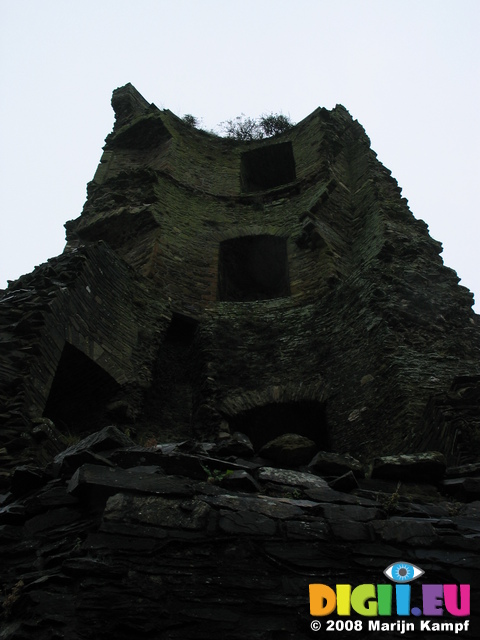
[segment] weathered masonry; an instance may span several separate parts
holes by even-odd
[[[5,640],[212,640],[306,640],[312,637],[309,584],[375,585],[391,581],[383,571],[401,560],[422,570],[412,589],[411,607],[417,607],[425,585],[470,585],[471,614],[455,638],[480,637],[480,330],[470,294],[440,259],[441,245],[429,237],[426,224],[413,218],[396,182],[377,160],[364,131],[343,107],[319,109],[286,133],[262,141],[237,142],[196,130],[171,113],[147,103],[130,84],[112,94],[116,119],[80,217],[67,223],[66,250],[0,291],[0,639]],[[381,615],[391,638],[404,637],[395,616]],[[335,621],[336,638],[352,638],[345,616]],[[357,638],[371,638],[366,618],[355,629]],[[409,619],[417,638],[425,619],[412,615]]]
[[[308,436],[324,449],[369,459],[376,455],[438,449],[453,463],[475,461],[480,453],[480,426],[477,411],[480,390],[479,329],[470,291],[459,285],[456,273],[442,264],[440,244],[429,237],[426,224],[414,218],[395,180],[376,158],[363,129],[341,105],[330,111],[321,107],[285,134],[258,141],[236,142],[196,130],[169,111],[148,103],[131,84],[114,91],[112,103],[117,116],[80,217],[67,223],[66,252],[13,283],[1,296],[3,446],[31,452],[31,427],[49,417],[61,431],[81,434],[112,422],[138,436],[215,438],[222,429],[243,430],[258,447],[281,433],[294,432]]]

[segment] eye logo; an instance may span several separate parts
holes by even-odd
[[[424,574],[424,571],[415,565],[405,562],[398,561],[388,566],[384,571],[385,576],[396,583],[407,583],[412,581]]]

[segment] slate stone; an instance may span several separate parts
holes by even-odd
[[[116,465],[123,468],[129,468],[146,465],[151,466],[155,466],[159,465],[159,460],[162,456],[162,452],[161,449],[154,449],[136,445],[118,449],[109,454],[109,461]]]
[[[46,510],[65,506],[74,506],[78,504],[78,499],[67,493],[67,488],[66,483],[62,480],[53,480],[48,483],[35,495],[27,498],[23,501],[29,515],[35,515]]]
[[[0,508],[0,524],[16,525],[21,524],[24,522],[27,516],[27,511],[24,505],[19,503],[13,503]]]
[[[470,477],[480,476],[480,462],[474,463],[463,465],[456,467],[447,467],[445,474],[445,478],[456,478],[469,476]]]
[[[462,517],[471,518],[476,518],[480,520],[480,501],[474,501],[462,506],[460,513]]]
[[[118,521],[137,522],[145,525],[173,529],[201,530],[205,528],[210,508],[204,501],[197,499],[188,500],[170,499],[157,496],[137,496],[118,493],[108,499],[103,516],[106,521]]]
[[[473,535],[468,537],[460,535],[442,535],[442,543],[447,546],[456,549],[464,549],[471,552],[478,552],[480,548],[480,534],[478,535]]]
[[[301,507],[297,506],[294,501],[286,501],[266,496],[257,496],[253,497],[247,496],[225,494],[225,495],[202,497],[202,499],[210,505],[220,508],[228,508],[243,513],[250,511],[261,513],[271,518],[283,519],[299,517],[303,516],[303,511]]]
[[[312,500],[320,502],[325,502],[343,504],[352,504],[356,505],[378,507],[378,501],[369,496],[376,495],[370,492],[368,498],[363,495],[353,495],[333,490],[330,486],[328,486],[309,488],[304,491],[305,495]]]
[[[66,560],[62,564],[62,570],[68,575],[80,576],[85,575],[90,577],[96,575],[103,579],[107,579],[113,577],[118,578],[125,574],[126,571],[94,558],[71,558]]]
[[[250,466],[220,459],[201,454],[193,454],[177,451],[177,447],[171,452],[164,454],[159,450],[153,450],[142,447],[129,447],[131,448],[116,451],[109,457],[110,461],[124,468],[147,465],[152,466],[159,466],[166,474],[183,476],[198,480],[206,480],[208,474],[207,469],[211,472],[216,470],[220,472],[235,471],[250,471]]]
[[[334,490],[339,491],[348,492],[359,487],[358,482],[353,472],[350,471],[329,482],[329,486]]]
[[[165,539],[168,535],[167,530],[152,526],[143,525],[138,523],[133,523],[125,521],[102,519],[98,530],[103,534],[112,535],[117,535],[139,541],[139,549],[143,547],[144,542],[143,541],[147,539],[153,541],[155,545],[156,541]]]
[[[51,531],[55,531],[55,535],[58,536],[61,529],[79,521],[81,517],[81,513],[76,509],[65,507],[51,510],[29,519],[25,524],[25,530],[28,535],[33,536]]]
[[[10,524],[0,524],[0,542],[4,543],[8,543],[14,541],[18,541],[22,539],[24,535],[24,529],[22,526],[18,526]]]
[[[447,494],[463,500],[477,500],[480,496],[480,477],[462,477],[460,478],[445,479],[441,485],[442,490]]]
[[[403,480],[411,482],[419,481],[438,481],[443,478],[446,468],[446,463],[443,454],[436,452],[427,452],[415,454],[379,457],[374,459],[372,471],[372,478],[382,478],[392,480]]]
[[[210,453],[211,456],[227,457],[231,456],[236,457],[250,457],[254,455],[254,448],[248,436],[239,432],[236,432],[218,444],[214,446]]]
[[[159,466],[155,465],[141,465],[132,467],[125,469],[130,472],[147,474],[152,475],[164,475],[163,469]]]
[[[114,467],[113,463],[103,456],[87,449],[82,451],[73,451],[70,453],[64,455],[60,462],[55,462],[52,467],[54,475],[58,477],[60,475],[67,477],[71,476],[80,466],[87,464]]]
[[[192,494],[192,486],[184,479],[168,476],[153,475],[149,473],[144,474],[128,470],[90,465],[82,465],[75,473],[69,482],[67,490],[72,495],[81,497],[87,495],[95,495],[103,499],[120,491],[164,495],[178,495],[184,496]]]
[[[363,478],[365,474],[363,466],[360,462],[348,454],[338,454],[333,452],[319,451],[310,462],[308,465],[308,469],[320,475],[331,476],[341,476],[351,472],[357,477]]]
[[[375,521],[370,523],[372,530],[379,536],[382,541],[389,543],[403,543],[407,542],[413,546],[426,546],[433,543],[437,537],[436,531],[430,522],[411,518],[399,518],[395,517],[388,520]]]
[[[79,442],[71,446],[56,456],[54,462],[54,466],[61,466],[65,458],[87,451],[96,452],[105,452],[120,448],[133,446],[134,442],[124,434],[121,430],[114,426],[108,426],[92,434],[83,439]]]
[[[352,521],[367,522],[375,519],[379,517],[380,513],[379,509],[353,505],[324,504],[321,508],[324,516],[328,522],[335,521]]]
[[[278,469],[270,467],[262,467],[257,473],[258,480],[262,482],[270,482],[283,485],[305,489],[329,489],[328,484],[326,481],[319,477],[309,473],[283,469]]]
[[[367,540],[371,539],[370,533],[367,524],[359,521],[341,520],[332,519],[329,523],[331,530],[333,539],[337,540],[353,542]]]
[[[94,532],[89,533],[81,548],[87,551],[100,550],[115,551],[119,550],[136,553],[151,552],[155,547],[156,543],[154,537],[141,537],[138,535],[122,535],[111,533]]]
[[[284,523],[283,528],[286,534],[287,538],[291,539],[310,540],[330,540],[331,532],[330,528],[325,520],[321,518],[316,518],[309,520],[291,520]]]
[[[260,491],[261,487],[253,477],[252,475],[243,470],[241,471],[233,471],[224,476],[221,481],[221,485],[226,488],[224,489],[243,492],[256,492]]]
[[[265,516],[260,513],[250,511],[241,513],[228,510],[220,510],[219,528],[227,534],[262,536],[273,536],[277,528],[274,520]]]
[[[299,466],[308,463],[317,449],[317,445],[312,440],[294,433],[288,433],[280,436],[269,442],[262,447],[259,452],[259,456],[272,460],[278,464],[289,467],[294,466]]]

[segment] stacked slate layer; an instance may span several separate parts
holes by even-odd
[[[349,456],[318,454],[314,465],[282,468],[270,460],[234,457],[235,440],[219,445],[189,441],[146,448],[136,445],[115,427],[108,427],[59,453],[47,468],[18,467],[13,474],[12,495],[0,512],[0,545],[4,585],[2,638],[13,640],[152,638],[192,640],[218,638],[263,640],[298,640],[314,637],[310,629],[309,584],[385,584],[384,569],[400,559],[424,570],[427,584],[471,584],[470,629],[464,633],[442,633],[443,638],[469,638],[479,628],[480,580],[480,464],[473,469],[447,469],[439,454],[377,459],[372,478],[364,479],[364,468]],[[476,474],[476,487],[460,487],[463,473]],[[355,632],[356,637],[371,638],[367,618],[363,618],[363,630]],[[420,584],[412,584],[412,606],[419,604]],[[423,637],[416,618],[403,619],[418,626],[408,637]],[[440,621],[456,622],[465,620],[445,615]],[[395,627],[387,636],[404,637]],[[398,618],[382,617],[381,623]],[[339,631],[337,637],[351,637]]]
[[[67,243],[64,253],[12,283],[0,295],[0,537],[5,550],[3,638],[57,637],[117,637],[207,638],[213,627],[226,638],[308,638],[307,582],[378,582],[386,565],[400,558],[427,567],[430,582],[469,582],[478,590],[478,509],[480,446],[480,318],[472,311],[473,296],[441,261],[441,245],[430,237],[425,223],[414,218],[395,180],[377,158],[363,129],[340,104],[332,110],[320,108],[290,130],[272,138],[242,143],[195,129],[170,112],[148,103],[131,84],[114,91],[112,102],[116,118],[80,218],[66,223]],[[289,450],[276,459],[270,442],[287,434],[308,439],[310,450],[355,457],[368,477],[360,482],[348,474],[308,465]],[[112,425],[128,440],[111,444],[117,455],[105,455],[94,446],[52,462],[68,445]],[[184,441],[189,451],[165,454],[159,443]],[[237,431],[241,442],[251,443],[239,459],[238,447],[221,447]],[[324,489],[315,491],[290,475],[293,467]],[[270,479],[271,468],[283,469],[280,481]],[[430,471],[409,475],[427,460]],[[203,461],[212,445],[219,454]],[[226,484],[231,470],[237,484]]]

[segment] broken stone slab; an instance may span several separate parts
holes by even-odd
[[[316,443],[306,437],[292,433],[288,433],[280,436],[269,442],[262,447],[259,452],[259,456],[272,460],[278,464],[291,467],[306,464],[309,462],[317,449]]]
[[[237,495],[226,494],[215,496],[202,496],[202,500],[216,508],[230,509],[242,513],[249,511],[253,511],[264,515],[273,518],[285,520],[289,518],[298,518],[303,516],[303,510],[292,501],[287,501],[265,496],[243,496]]]
[[[352,504],[356,505],[376,507],[378,503],[376,499],[372,499],[369,495],[377,495],[375,494],[369,494],[368,498],[362,495],[353,495],[342,492],[336,491],[327,485],[326,487],[314,488],[305,490],[305,495],[310,499],[319,502],[323,502],[343,504]]]
[[[240,457],[250,457],[254,455],[254,448],[249,438],[244,434],[236,431],[233,435],[223,440],[218,444],[209,452],[211,456],[227,457],[232,456],[237,458]]]
[[[445,457],[439,452],[434,451],[422,453],[380,457],[374,459],[372,471],[372,478],[379,478],[393,480],[401,480],[411,482],[421,481],[428,482],[433,482],[441,480],[445,473],[446,465]]]
[[[188,500],[182,499],[165,498],[160,496],[136,496],[122,493],[118,493],[108,498],[103,516],[104,520],[109,521],[131,522],[149,526],[174,529],[200,530],[206,527],[211,507],[202,500],[196,498]]]
[[[257,473],[258,480],[262,482],[272,482],[277,484],[306,489],[329,489],[328,484],[324,479],[309,473],[269,467],[261,467]]]
[[[310,462],[308,465],[309,470],[323,476],[341,476],[351,471],[357,477],[362,479],[365,475],[363,464],[348,454],[341,454],[325,451],[319,451]]]
[[[161,476],[115,468],[104,467],[86,464],[79,468],[68,483],[67,492],[82,499],[94,498],[103,501],[109,496],[122,491],[162,495],[183,496],[192,495],[193,487],[185,479],[171,476]]]
[[[179,442],[160,444],[156,445],[155,449],[161,453],[167,455],[172,453],[177,450],[181,450],[183,447],[191,442],[190,440],[184,440]],[[204,446],[206,445],[208,448],[209,443],[200,443]]]
[[[441,487],[444,492],[461,500],[470,501],[478,500],[480,497],[480,477],[463,477],[459,478],[446,479],[442,482]]]
[[[73,456],[86,451],[97,452],[105,452],[121,448],[130,447],[134,445],[133,441],[124,434],[121,430],[114,426],[108,426],[92,434],[83,439],[79,442],[69,447],[56,456],[54,460],[54,468],[60,468],[65,458]]]
[[[114,464],[123,468],[129,468],[146,465],[159,465],[159,460],[162,455],[162,451],[160,447],[156,448],[145,447],[136,445],[115,450],[109,457],[109,460]],[[174,445],[172,450],[174,449],[176,445]]]
[[[82,451],[75,451],[70,454],[65,455],[60,463],[54,462],[51,468],[54,477],[69,477],[81,466],[85,464],[97,465],[114,467],[113,463],[105,457],[99,454],[93,452],[87,449]]]
[[[445,474],[446,478],[450,478],[465,477],[467,476],[472,477],[480,476],[480,463],[473,463],[455,467],[451,467],[447,468]]]
[[[247,472],[242,470],[240,471],[233,471],[225,475],[220,482],[221,486],[230,491],[249,492],[258,492],[261,488],[255,479]]]
[[[166,474],[173,475],[178,475],[204,481],[208,478],[209,474],[213,476],[215,472],[222,473],[238,471],[251,471],[250,466],[206,456],[180,452],[175,449],[165,454],[158,450],[141,447],[129,447],[131,448],[114,451],[109,457],[110,461],[124,468],[145,465],[155,465],[161,467]]]
[[[143,473],[151,475],[164,475],[163,469],[157,465],[137,465],[139,466],[133,466],[125,470],[132,472],[137,473]]]

